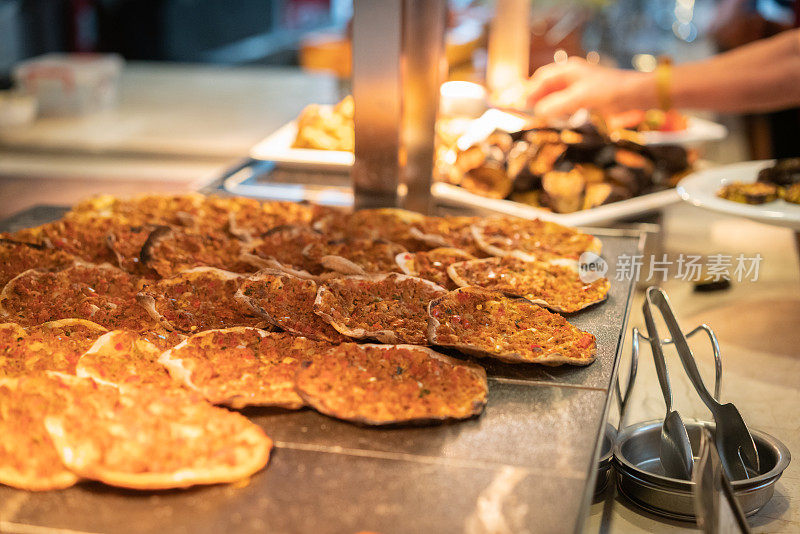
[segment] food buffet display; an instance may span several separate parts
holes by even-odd
[[[678,200],[673,186],[697,165],[697,150],[683,147],[679,138],[667,143],[661,138],[653,139],[647,136],[696,135],[695,123],[704,121],[674,113],[642,113],[639,122],[632,124],[630,117],[602,117],[585,113],[578,114],[567,123],[558,124],[492,109],[476,120],[442,119],[437,126],[437,148],[432,195],[442,203],[528,218],[542,217],[567,225],[595,224],[651,211]],[[290,122],[253,148],[251,155],[254,161],[273,161],[279,168],[289,170],[346,172],[353,163],[353,101],[349,96],[334,106],[311,105],[304,109],[297,121]],[[691,128],[673,130],[685,123]],[[237,194],[240,190],[234,187],[230,192]]]
[[[747,533],[749,516],[768,506],[791,457],[787,447],[768,433],[750,428],[729,398],[722,404],[722,355],[717,337],[707,324],[683,331],[663,289],[651,285],[644,294],[646,337],[627,323],[640,281],[673,274],[659,243],[645,255],[645,232],[671,233],[640,221],[671,218],[656,211],[682,197],[695,205],[800,229],[800,159],[707,170],[702,144],[726,137],[726,127],[672,109],[670,59],[638,53],[631,64],[654,77],[659,108],[608,114],[590,106],[562,119],[540,119],[534,110],[537,63],[527,45],[564,30],[580,37],[585,23],[557,13],[554,27],[528,27],[529,4],[514,0],[519,17],[498,5],[484,61],[470,55],[468,73],[449,68],[453,82],[443,84],[441,31],[458,10],[441,1],[395,4],[392,15],[368,2],[357,2],[346,35],[355,66],[334,90],[351,95],[332,105],[312,104],[203,186],[159,184],[148,191],[196,191],[191,193],[90,197],[72,206],[35,206],[0,223],[0,532],[209,532],[443,532],[488,533],[585,531],[606,528],[622,502],[650,513],[634,527],[653,531],[653,514],[711,530],[718,519],[734,520]],[[650,345],[668,417],[626,425],[626,406],[635,382],[642,339]],[[689,381],[713,418],[684,423],[675,407],[685,395],[676,381],[674,399],[661,346],[674,347]],[[334,86],[312,97],[293,89],[285,100],[258,82],[254,89],[285,122],[307,103],[329,101]],[[706,333],[714,356],[715,393],[707,388],[687,338]],[[593,50],[560,46],[542,55],[549,61],[601,66],[610,59]],[[618,377],[622,349],[629,338],[631,355],[627,381]],[[726,274],[720,283],[696,284],[703,292],[731,286]],[[671,337],[664,339],[652,319],[657,308]],[[609,417],[613,386],[619,403],[618,417]],[[482,47],[486,28],[481,27],[469,50]],[[770,521],[788,514],[785,508],[763,513]],[[153,103],[145,102],[136,114],[152,114]],[[715,254],[697,273],[708,276]],[[543,89],[559,89],[556,76]],[[252,135],[236,151],[252,147]]]
[[[564,412],[565,421],[585,420],[586,445],[560,451],[576,459],[568,504],[577,519],[592,471],[593,448],[603,416],[631,284],[597,280],[581,283],[577,268],[578,255],[586,251],[636,252],[638,239],[615,233],[599,238],[552,223],[509,218],[429,217],[394,209],[351,212],[321,206],[191,194],[129,198],[99,197],[82,202],[56,221],[2,234],[2,346],[0,389],[5,409],[0,414],[0,481],[9,486],[31,490],[69,488],[84,500],[86,480],[143,491],[242,481],[271,471],[272,455],[296,449],[291,413],[313,427],[330,417],[352,427],[331,440],[318,430],[306,437],[336,449],[389,424],[389,432],[437,436],[432,428],[402,430],[406,425],[466,420],[461,440],[492,440],[509,386],[515,395],[549,391],[554,386],[535,385],[553,375],[588,384],[592,405],[578,416]],[[493,262],[494,280],[475,278],[474,262]],[[538,462],[529,450],[520,457],[512,454],[496,465]],[[494,453],[485,444],[467,454],[466,458]],[[479,435],[470,420],[486,418],[485,410],[491,411]],[[541,371],[541,366],[576,366],[573,371]],[[252,413],[253,409],[280,410],[278,415]],[[318,424],[307,407],[323,415]],[[381,443],[388,435],[367,438]]]
[[[489,391],[484,368],[434,352],[427,346],[467,347],[466,351],[513,362],[587,365],[595,359],[596,339],[553,312],[575,312],[606,299],[610,282],[604,278],[585,284],[579,277],[576,260],[585,251],[601,252],[599,239],[553,223],[510,219],[438,218],[390,209],[347,212],[319,206],[189,195],[127,199],[100,197],[84,201],[58,221],[4,236],[1,243],[3,288],[0,297],[4,355],[0,369],[7,408],[0,421],[10,431],[2,434],[1,482],[26,489],[63,488],[84,477],[123,487],[153,489],[235,481],[264,467],[272,441],[241,416],[212,405],[240,408],[252,405],[298,409],[308,405],[332,417],[369,424],[458,419],[481,414]],[[415,276],[401,273],[411,255],[434,255],[426,270],[414,266]],[[159,420],[133,407],[144,403],[167,414]],[[19,439],[37,442],[40,455],[20,446]],[[137,435],[112,429],[121,417]],[[177,448],[184,454],[163,456],[156,451]],[[447,276],[446,284],[462,288],[452,292],[437,283]],[[32,398],[45,399],[43,405],[32,407]],[[109,419],[118,405],[130,406]],[[387,345],[353,344],[373,340]],[[448,245],[449,257],[437,253]]]

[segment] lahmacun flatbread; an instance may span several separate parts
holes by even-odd
[[[68,268],[55,272],[45,272],[34,269],[23,272],[7,283],[0,294],[0,317],[28,326],[61,319],[77,318],[91,321],[109,329],[130,329],[137,330],[155,327],[155,322],[136,304],[136,296],[143,284],[143,280],[108,264],[96,265],[77,262]]]
[[[311,225],[314,230],[324,234],[330,238],[335,238],[344,237],[347,233],[347,222],[353,211],[346,208],[333,208],[326,212],[318,215],[314,220]]]
[[[453,263],[474,259],[474,256],[460,249],[442,247],[414,253],[409,252],[397,254],[396,261],[403,273],[411,276],[415,276],[429,280],[447,289],[454,289],[458,287],[448,274],[446,269]]]
[[[308,227],[293,225],[281,225],[270,230],[248,244],[247,248],[242,257],[247,262],[259,268],[273,268],[278,266],[282,269],[304,278],[314,278],[323,272],[324,268],[316,262],[308,259],[303,255],[303,251],[309,244],[321,242],[326,239],[324,235]]]
[[[255,269],[241,258],[243,250],[241,242],[220,232],[211,230],[197,231],[183,230],[162,226],[153,231],[141,249],[141,261],[147,267],[154,270],[160,277],[169,277],[193,267],[206,266],[236,272],[251,272]]]
[[[427,306],[430,301],[446,293],[445,289],[428,280],[392,273],[348,277],[330,280],[319,287],[314,305],[314,312],[327,321],[339,332],[349,337],[358,339],[369,338],[386,343],[396,343],[427,344]]]
[[[187,336],[185,334],[175,331],[168,330],[159,325],[153,329],[137,331],[138,335],[142,338],[148,341],[160,349],[162,352],[172,347],[185,340]]]
[[[109,195],[101,195],[87,199],[79,203],[66,215],[64,219],[77,220],[84,220],[90,217],[98,217],[111,218],[133,225],[159,224],[183,226],[189,226],[193,224],[196,217],[200,214],[206,199],[204,195],[192,192],[180,194],[145,194],[129,198],[122,198]]]
[[[451,419],[464,419],[480,414],[486,404],[488,389],[485,371],[477,365],[447,357],[426,348],[410,345],[379,345],[345,343],[331,349],[322,357],[301,368],[296,377],[296,389],[309,406],[326,415],[348,421],[369,425],[430,422]]]
[[[0,377],[19,377],[47,371],[56,371],[71,374],[75,373],[76,366],[81,354],[91,347],[94,342],[108,330],[97,324],[82,319],[63,319],[25,328],[12,323],[0,324]]]
[[[265,319],[253,315],[251,311],[234,298],[243,278],[238,274],[209,267],[197,267],[182,272],[172,277],[163,279],[148,286],[137,295],[137,300],[143,309],[168,330],[189,333],[238,326],[260,327],[268,323]]]
[[[260,428],[241,415],[209,404],[196,394],[182,389],[143,387],[126,390],[106,387],[103,395],[72,396],[65,411],[45,417],[44,425],[64,465],[79,476],[119,487],[142,490],[183,488],[195,485],[233,482],[249,477],[267,464],[273,443]]]
[[[80,478],[64,466],[60,459],[44,426],[44,420],[47,415],[64,410],[69,399],[60,392],[61,383],[43,374],[32,377],[25,377],[14,379],[0,378],[0,483],[20,489],[32,491],[41,491],[67,488],[75,484]]]
[[[222,197],[213,195],[205,197],[196,224],[197,229],[209,228],[224,229],[232,235],[242,240],[247,241],[258,237],[265,232],[277,226],[294,224],[303,225],[309,225],[321,210],[319,206],[301,203],[282,201],[274,201],[262,202],[254,199],[242,197]]]
[[[235,226],[236,220],[233,216],[240,212],[246,212],[259,211],[261,208],[261,203],[255,199],[242,197],[227,197],[211,195],[204,197],[198,216],[196,217],[194,229],[201,230],[210,228],[215,229],[225,229],[233,235],[238,237],[237,232],[245,230],[240,230]]]
[[[309,205],[285,201],[262,202],[256,209],[249,206],[245,209],[239,209],[231,214],[229,225],[229,230],[235,235],[243,239],[248,240],[259,236],[278,226],[294,224],[299,225],[306,225],[311,224],[314,212]]]
[[[107,237],[115,228],[126,226],[123,222],[112,218],[102,217],[88,217],[81,220],[62,219],[33,228],[20,231],[14,234],[14,239],[38,244],[64,251],[84,261],[96,264],[109,263],[114,263],[116,259],[112,251],[108,246]]]
[[[357,238],[389,241],[400,245],[409,250],[415,251],[429,248],[414,235],[411,230],[424,224],[427,217],[416,212],[394,208],[380,208],[376,209],[365,209],[354,212],[347,217],[344,229],[344,235]]]
[[[537,363],[547,365],[571,364],[576,365],[588,365],[594,361],[596,354],[596,340],[592,334],[582,331],[569,323],[565,318],[523,299],[506,297],[499,293],[465,286],[431,302],[429,308],[429,339],[433,345],[453,348],[469,354],[492,357],[510,363]]]
[[[590,283],[584,283],[575,270],[566,266],[543,262],[531,262],[512,257],[494,257],[451,264],[448,268],[449,275],[460,287],[471,286],[497,291],[513,296],[523,297],[534,303],[558,312],[573,313],[605,300],[610,286],[608,279],[602,278]]]
[[[396,243],[413,252],[440,247],[474,248],[474,241],[469,227],[478,219],[469,217],[432,217],[406,210],[394,208],[363,209],[346,215],[320,220],[315,227],[328,235],[340,238],[344,237],[390,241]]]
[[[488,254],[501,257],[510,256],[529,261],[547,261],[557,259],[577,260],[582,253],[589,252],[600,254],[602,243],[595,237],[556,223],[539,219],[530,220],[512,217],[495,217],[480,219],[472,225],[473,236],[478,246]]]
[[[383,240],[352,238],[343,238],[309,244],[303,251],[303,255],[309,260],[314,262],[329,270],[348,275],[361,275],[369,273],[376,273],[399,272],[395,259],[398,254],[407,250],[403,247],[395,243]]]
[[[277,270],[265,269],[246,278],[241,284],[235,297],[246,305],[256,314],[266,319],[275,326],[289,332],[316,340],[334,343],[339,343],[348,339],[333,328],[330,324],[314,313],[314,307],[318,286],[315,281],[297,277]]]
[[[22,272],[35,268],[40,270],[55,271],[68,267],[74,262],[75,257],[61,250],[41,245],[16,241],[10,239],[0,238],[0,288],[6,285],[9,281]]]
[[[211,403],[240,408],[250,405],[279,407],[297,410],[305,404],[294,390],[294,376],[303,361],[309,361],[325,351],[331,345],[284,333],[272,333],[257,329],[241,327],[221,330],[211,330],[194,335],[172,349],[163,353],[159,361],[168,368],[171,375],[188,387],[198,392]]]
[[[27,336],[25,329],[20,325],[16,323],[0,323],[0,345],[7,355],[9,350],[9,346],[14,343],[21,341]]]
[[[107,245],[113,253],[116,259],[116,265],[126,272],[143,276],[154,276],[154,271],[145,265],[142,259],[142,250],[150,237],[157,228],[167,228],[158,226],[146,225],[142,226],[133,226],[118,228],[110,232],[106,237]]]
[[[76,205],[65,217],[71,219],[96,216],[113,217],[133,225],[164,225],[197,229],[206,229],[211,228],[222,229],[228,224],[231,215],[243,210],[261,210],[261,205],[257,200],[240,197],[229,197],[207,196],[198,193],[168,194],[147,194],[129,198],[121,198],[110,195],[102,195],[85,200]]]
[[[68,212],[65,216],[83,216],[87,215],[98,216],[110,216],[115,214],[114,208],[121,200],[116,196],[108,194],[90,196],[82,200],[75,204]]]
[[[159,363],[159,358],[162,352],[158,347],[135,332],[123,330],[115,330],[102,335],[78,360],[75,372],[76,376],[91,378],[100,383],[116,387],[136,387],[144,385],[160,386],[164,388],[179,387],[180,384],[172,379],[164,366]]]
[[[487,254],[478,247],[472,233],[472,225],[480,219],[476,217],[456,216],[446,217],[428,217],[423,224],[416,225],[410,229],[411,235],[420,242],[425,244],[427,248],[439,248],[444,247],[461,249],[477,257],[482,257]]]

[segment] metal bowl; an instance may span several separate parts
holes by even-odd
[[[594,493],[597,496],[605,490],[611,476],[613,453],[613,447],[617,433],[616,428],[610,423],[606,423],[600,454],[598,465],[598,473]]]
[[[695,513],[693,496],[694,482],[666,477],[659,459],[660,440],[662,420],[640,423],[626,428],[619,433],[614,448],[614,462],[618,475],[619,491],[636,504],[656,514],[678,520],[695,521]],[[750,429],[759,454],[761,473],[754,473],[750,479],[732,481],[732,486],[742,508],[747,516],[754,514],[770,500],[774,492],[775,484],[790,462],[791,456],[785,445],[775,438],[765,433]],[[714,433],[714,423],[686,421],[687,430],[695,455],[701,440],[700,433],[703,426]]]

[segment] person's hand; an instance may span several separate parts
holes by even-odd
[[[644,73],[636,71],[616,69],[591,64],[580,58],[573,57],[565,62],[546,65],[536,70],[528,84],[528,104],[533,106],[534,112],[538,115],[548,117],[569,115],[582,108],[600,112],[617,112],[632,109],[648,109],[656,106],[656,92],[652,73]]]

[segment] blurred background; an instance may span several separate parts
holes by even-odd
[[[115,52],[126,59],[231,64],[299,64],[303,43],[317,33],[345,36],[352,13],[351,0],[0,0],[0,73],[8,85],[11,66],[19,60],[48,52]],[[531,0],[532,21],[532,67],[552,60],[552,52],[561,48],[571,55],[595,51],[623,66],[636,67],[636,57],[642,53],[667,54],[683,59],[705,56],[715,50],[732,48],[793,26],[795,9],[792,0],[589,0],[575,1]],[[451,0],[451,25],[488,23],[492,1]]]
[[[196,188],[218,174],[312,104],[334,104],[350,93],[352,0],[0,0],[0,194],[0,214],[18,211],[21,191],[27,203],[52,201],[53,191],[70,191],[64,203],[101,189],[119,193],[141,188],[142,180],[150,180],[148,187]],[[703,58],[777,33],[796,24],[797,4],[789,0],[530,0],[528,30],[529,74],[545,64],[579,55],[591,62],[647,71],[655,69],[658,57],[668,54],[678,63]],[[799,116],[797,109],[756,116],[692,114],[722,123],[730,134],[723,140],[705,145],[701,157],[717,163],[798,155]],[[484,83],[487,77],[488,37],[496,5],[491,1],[449,0],[447,15],[446,54],[450,79]],[[54,53],[70,55],[30,68],[31,59]],[[30,189],[30,178],[46,179],[48,187]],[[103,181],[86,185],[88,178]]]
[[[115,53],[127,60],[235,65],[301,66],[310,71],[328,71],[342,79],[341,93],[348,92],[349,61],[348,26],[352,13],[352,1],[344,0],[0,0],[0,89],[11,87],[13,66],[24,59],[52,52]],[[776,33],[794,25],[796,5],[790,0],[593,0],[571,1],[531,0],[530,71],[552,61],[556,53],[587,57],[628,68],[653,69],[657,55],[668,54],[678,61],[702,58]],[[486,31],[492,12],[492,2],[453,0],[449,3],[448,57],[452,79],[481,79],[486,61]],[[745,118],[750,159],[793,155],[780,131],[797,127],[797,112],[791,111],[760,118]]]

